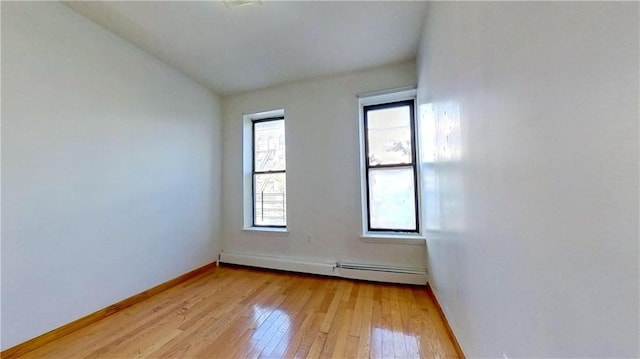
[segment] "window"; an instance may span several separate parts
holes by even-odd
[[[284,117],[270,117],[270,118],[251,119],[252,138],[252,227],[286,227],[286,159],[284,133]]]
[[[366,101],[361,100],[363,149],[363,204],[365,211],[363,218],[365,232],[394,232],[419,233],[419,213],[418,209],[416,153],[415,124],[415,99],[404,96],[402,100],[390,102],[381,102],[370,99]]]

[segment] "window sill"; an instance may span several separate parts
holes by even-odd
[[[364,233],[360,238],[363,242],[372,243],[397,244],[420,245],[425,245],[426,241],[425,237],[420,234],[399,234],[377,233]]]
[[[248,228],[243,228],[243,231],[249,233],[263,234],[274,235],[278,235],[285,236],[289,234],[288,229],[286,228],[282,228],[260,227],[246,227]]]

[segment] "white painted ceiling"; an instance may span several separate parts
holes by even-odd
[[[282,1],[262,0],[262,4],[229,9],[220,1],[190,1],[184,2],[162,1],[83,1],[63,2],[67,6],[159,58],[222,96],[312,77],[373,67],[410,59],[416,55],[427,3],[422,1]]]

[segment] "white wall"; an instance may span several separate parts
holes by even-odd
[[[370,243],[360,240],[361,228],[357,94],[367,92],[416,84],[415,62],[411,61],[385,67],[289,84],[223,98],[224,135],[223,188],[223,235],[225,251],[321,261],[344,261],[383,264],[424,269],[424,241],[421,245]],[[287,189],[288,235],[243,231],[242,186],[242,115],[274,109],[284,109],[287,153]]]
[[[433,3],[427,15],[418,65],[420,103],[424,112],[431,105],[434,112],[423,119],[425,126],[435,121],[442,132],[436,136],[436,158],[433,179],[438,183],[428,195],[438,204],[425,215],[434,231],[428,236],[428,258],[432,282],[462,347],[468,357],[564,357],[639,357],[639,261],[638,202],[639,38],[638,3],[439,3]],[[440,152],[444,145],[455,155]]]
[[[47,2],[25,3],[2,2],[2,349],[7,348],[215,260],[220,249],[220,164],[221,160],[219,100],[216,96],[186,77],[58,3]]]

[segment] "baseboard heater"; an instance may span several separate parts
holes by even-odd
[[[336,264],[337,271],[339,271],[341,277],[365,280],[396,283],[421,285],[425,285],[428,280],[426,270],[422,269],[390,266],[343,262]]]
[[[272,269],[315,274],[340,277],[363,280],[404,284],[423,285],[427,284],[427,272],[423,269],[390,266],[356,263],[322,261],[318,261],[302,258],[281,257],[258,254],[238,252],[227,252],[223,251],[220,256],[220,262]]]
[[[346,269],[372,271],[392,273],[412,274],[416,274],[418,275],[427,273],[423,270],[409,268],[390,266],[372,265],[368,264],[352,263],[337,263],[336,267]]]

